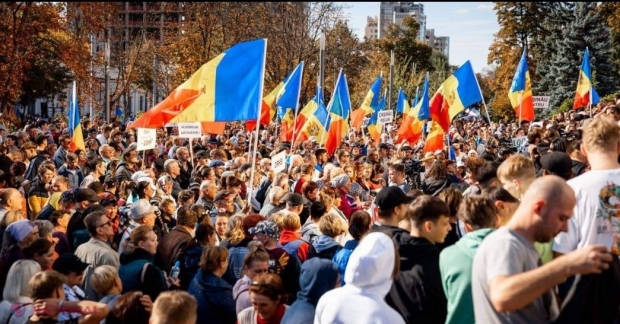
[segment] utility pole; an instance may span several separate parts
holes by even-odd
[[[319,83],[319,87],[324,90],[324,63],[325,43],[325,34],[326,33],[322,32],[320,40],[320,70]]]
[[[388,109],[392,109],[392,90],[393,84],[394,64],[394,51],[391,51],[390,69],[389,73],[388,102]]]
[[[154,53],[153,64],[153,88],[152,93],[153,91],[152,100],[152,106],[150,107],[154,107],[157,103],[157,86],[156,73],[157,59],[157,55],[158,54]]]
[[[109,84],[109,71],[110,49],[109,33],[106,29],[105,36],[106,39],[104,44],[105,50],[104,49],[105,63],[105,68],[104,66],[105,74],[105,108],[104,106],[105,112],[105,120],[108,125],[110,121],[110,107]]]

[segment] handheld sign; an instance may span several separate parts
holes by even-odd
[[[156,129],[146,128],[137,128],[137,151],[141,151],[156,148]]]
[[[549,107],[549,101],[550,97],[548,96],[533,96],[532,99],[533,99],[533,103],[534,109],[545,109]]]
[[[286,168],[286,151],[282,151],[271,158],[271,163],[272,169],[274,173],[283,172]]]
[[[377,118],[379,123],[385,124],[392,123],[394,118],[394,114],[393,110],[382,110],[384,111],[379,111],[378,114]]]
[[[364,118],[362,123],[362,127],[367,127],[370,120],[370,118]]]
[[[521,146],[527,139],[526,135],[521,137],[513,138],[511,140],[513,148],[514,147],[521,147]]]
[[[201,125],[200,122],[192,122],[190,123],[177,123],[178,131],[178,136],[182,138],[200,138],[202,135]]]

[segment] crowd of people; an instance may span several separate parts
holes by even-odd
[[[620,300],[617,296],[620,246],[620,101],[600,103],[592,113],[574,111],[536,122],[495,122],[461,119],[453,121],[443,150],[424,152],[424,137],[417,143],[400,142],[397,137],[397,125],[388,125],[377,144],[364,131],[352,129],[337,151],[331,155],[312,138],[300,143],[280,142],[276,123],[252,133],[240,122],[228,124],[223,134],[209,134],[191,140],[178,137],[174,127],[158,129],[156,148],[138,152],[135,129],[116,120],[107,125],[100,117],[82,121],[85,149],[76,149],[66,123],[58,119],[26,121],[24,129],[12,132],[0,125],[0,290],[0,323],[237,323],[242,324],[285,323],[578,323],[594,319],[597,324],[617,321]],[[285,170],[272,170],[272,157],[286,151]]]

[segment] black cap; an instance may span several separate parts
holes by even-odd
[[[101,197],[97,195],[95,191],[91,189],[87,188],[78,188],[80,189],[76,189],[75,196],[74,195],[76,202],[79,202],[88,201],[93,202],[99,202],[101,199]]]
[[[572,168],[572,161],[569,155],[563,152],[549,152],[541,156],[540,161],[542,168],[554,174],[562,177],[570,175]]]
[[[52,269],[62,274],[67,275],[72,272],[78,274],[83,273],[85,269],[89,266],[89,264],[82,262],[81,259],[72,253],[64,253],[58,257],[54,262],[52,266]]]
[[[383,211],[388,211],[402,204],[408,204],[414,201],[416,197],[408,197],[399,187],[393,186],[389,186],[380,190],[375,198],[375,202],[379,209]]]
[[[297,193],[293,193],[287,197],[286,202],[287,205],[293,207],[295,207],[303,205],[303,196]]]
[[[381,143],[378,145],[378,149],[389,149],[389,147],[387,143]]]
[[[97,134],[98,132],[96,128],[90,128],[88,132],[93,134]]]
[[[197,158],[209,158],[209,151],[203,150],[201,151],[199,151],[196,155]]]
[[[153,161],[153,165],[157,171],[162,172],[164,172],[165,168],[164,167],[164,160],[162,159],[156,159]]]

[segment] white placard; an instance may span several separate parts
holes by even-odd
[[[533,103],[534,109],[545,109],[549,107],[549,101],[550,97],[548,96],[533,96],[532,99],[533,99]]]
[[[522,144],[527,140],[527,136],[521,136],[523,137],[513,138],[512,139],[512,146],[515,147],[521,147]]]
[[[199,122],[192,122],[190,123],[177,123],[178,131],[178,136],[182,138],[198,138],[202,137],[201,123]]]
[[[363,120],[362,127],[367,127],[370,120],[370,118],[364,118]]]
[[[137,128],[137,151],[141,151],[156,148],[156,139],[157,135],[156,133],[156,129],[146,128]]]
[[[378,123],[386,124],[388,123],[392,123],[394,118],[394,114],[393,110],[384,110],[378,112]]]
[[[286,168],[286,151],[282,151],[271,158],[271,166],[274,173],[283,172]]]

